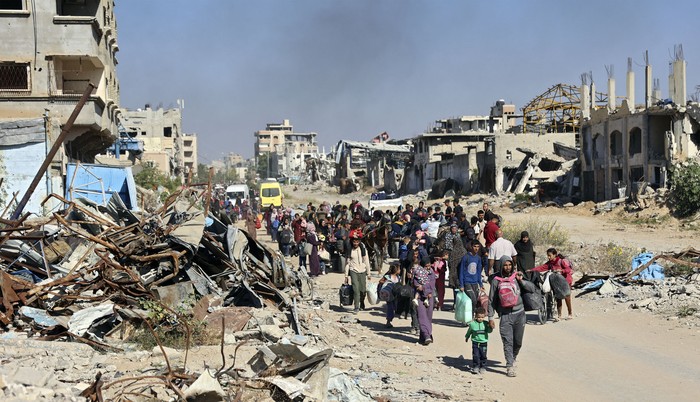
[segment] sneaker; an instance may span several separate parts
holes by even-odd
[[[423,345],[427,345],[426,346],[432,343],[434,341],[430,338],[426,339],[423,343]]]
[[[413,299],[412,302],[417,308],[418,305],[418,301],[417,299]]]
[[[353,310],[353,314],[356,314],[354,315],[358,314],[359,310],[360,309],[356,308]]]
[[[485,366],[484,368],[483,366],[479,368],[479,374],[483,374],[482,375],[486,373],[486,371]]]
[[[471,373],[476,375],[480,374],[480,369],[475,367],[471,369]]]
[[[385,326],[387,328],[393,328],[393,325],[389,322],[387,322]]]
[[[425,307],[429,307],[429,300],[427,299],[423,301],[423,303]]]
[[[516,377],[515,367],[508,367],[507,370],[507,376],[510,377]]]
[[[416,335],[414,334],[418,334],[418,332],[419,332],[417,328],[411,328],[410,333]]]

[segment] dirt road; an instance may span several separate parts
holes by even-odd
[[[608,306],[604,313],[605,301],[585,301],[574,299],[576,319],[541,325],[528,323],[523,346],[518,362],[516,378],[506,378],[502,346],[497,328],[489,339],[489,370],[483,377],[470,374],[465,367],[471,362],[471,345],[464,342],[465,328],[456,323],[451,312],[436,312],[434,318],[434,331],[435,343],[427,347],[415,344],[416,336],[410,334],[410,320],[396,319],[394,329],[383,329],[384,319],[379,306],[359,313],[360,324],[380,334],[385,348],[410,347],[411,352],[428,361],[435,358],[435,363],[455,369],[435,379],[434,389],[449,390],[451,384],[467,381],[486,385],[490,391],[485,396],[507,401],[567,400],[586,401],[657,401],[662,400],[695,401],[700,393],[700,356],[696,351],[700,348],[700,331],[696,328],[685,328],[676,321],[667,321],[662,317]],[[318,279],[322,286],[332,288],[338,285],[343,277],[339,274],[329,274]],[[534,314],[528,314],[528,320],[534,320]],[[334,297],[330,303],[338,303]]]

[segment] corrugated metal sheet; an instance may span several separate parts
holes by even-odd
[[[87,164],[67,164],[66,183],[66,191],[65,198],[69,200],[77,198],[86,198],[100,205],[106,205],[111,197],[113,192],[117,192],[127,208],[133,209],[137,208],[136,189],[131,167],[120,167],[103,165]]]

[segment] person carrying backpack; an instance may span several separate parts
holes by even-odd
[[[520,291],[532,292],[536,291],[535,285],[523,278],[523,273],[515,270],[511,256],[505,255],[500,259],[501,269],[501,275],[493,278],[490,288],[488,311],[489,326],[495,327],[494,315],[497,311],[500,316],[499,330],[503,346],[506,361],[507,377],[516,377],[514,365],[522,345],[526,321],[526,316]]]

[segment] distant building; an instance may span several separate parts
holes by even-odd
[[[183,153],[184,173],[186,176],[190,174],[195,175],[197,174],[198,158],[198,145],[197,138],[196,134],[189,134],[185,133],[183,137],[183,148],[182,146]]]
[[[609,101],[604,107],[591,107],[589,103],[584,105],[591,118],[583,122],[581,151],[583,199],[597,202],[629,196],[645,183],[656,189],[668,186],[673,165],[700,156],[700,105],[696,102],[688,102],[686,95],[686,64],[682,57],[682,48],[677,48],[676,58],[671,64],[669,80],[669,97],[661,100],[658,81],[654,85],[650,64],[645,67],[645,101],[642,105],[635,102],[634,87],[634,74],[631,70],[631,62],[627,77],[627,95],[620,106],[615,105],[615,81],[611,76],[608,83]],[[590,88],[589,84],[583,86],[584,92]]]
[[[117,29],[113,0],[52,1],[0,0],[0,19],[3,25],[0,49],[0,157],[0,169],[6,173],[0,192],[0,205],[5,205],[16,191],[22,197],[45,158],[52,140],[57,138],[79,99],[91,82],[96,87],[71,129],[63,147],[50,166],[46,180],[41,182],[26,208],[30,212],[42,212],[42,207],[38,204],[50,193],[63,193],[66,162],[90,163],[118,138],[117,121],[119,113],[119,83],[116,72]]]
[[[259,130],[254,133],[256,138],[255,151],[256,165],[259,166],[261,162],[261,156],[265,156],[267,163],[266,177],[297,177],[303,174],[306,159],[319,157],[319,149],[316,140],[317,132],[303,133],[295,132],[289,120],[285,119],[282,124],[274,123],[268,123],[265,130]]]
[[[189,147],[190,163],[196,160],[196,136],[187,136],[182,131],[182,114],[179,108],[153,110],[150,105],[146,105],[144,109],[129,110],[125,109],[122,112],[121,121],[125,131],[130,138],[137,138],[144,142],[144,151],[140,161],[144,164],[150,164],[157,167],[166,176],[183,180],[187,171],[185,165],[185,148],[184,139],[189,138]]]
[[[519,116],[515,114],[515,105],[507,104],[502,100],[498,100],[491,108],[489,115],[469,115],[446,119],[437,120],[432,128],[412,139],[414,156],[413,166],[405,171],[404,192],[414,193],[431,189],[434,183],[439,180],[450,178],[460,184],[463,194],[477,191],[499,193],[513,191],[515,183],[521,179],[523,166],[532,154],[554,154],[555,142],[567,147],[574,147],[577,133],[573,131],[561,132],[551,128],[542,129],[538,127],[539,132],[525,131],[524,125],[517,125],[517,120],[523,118],[529,110],[540,110],[530,104],[524,108],[525,114]],[[551,97],[550,90],[555,92],[565,86],[558,84],[536,99]],[[528,188],[532,192],[534,184]]]

